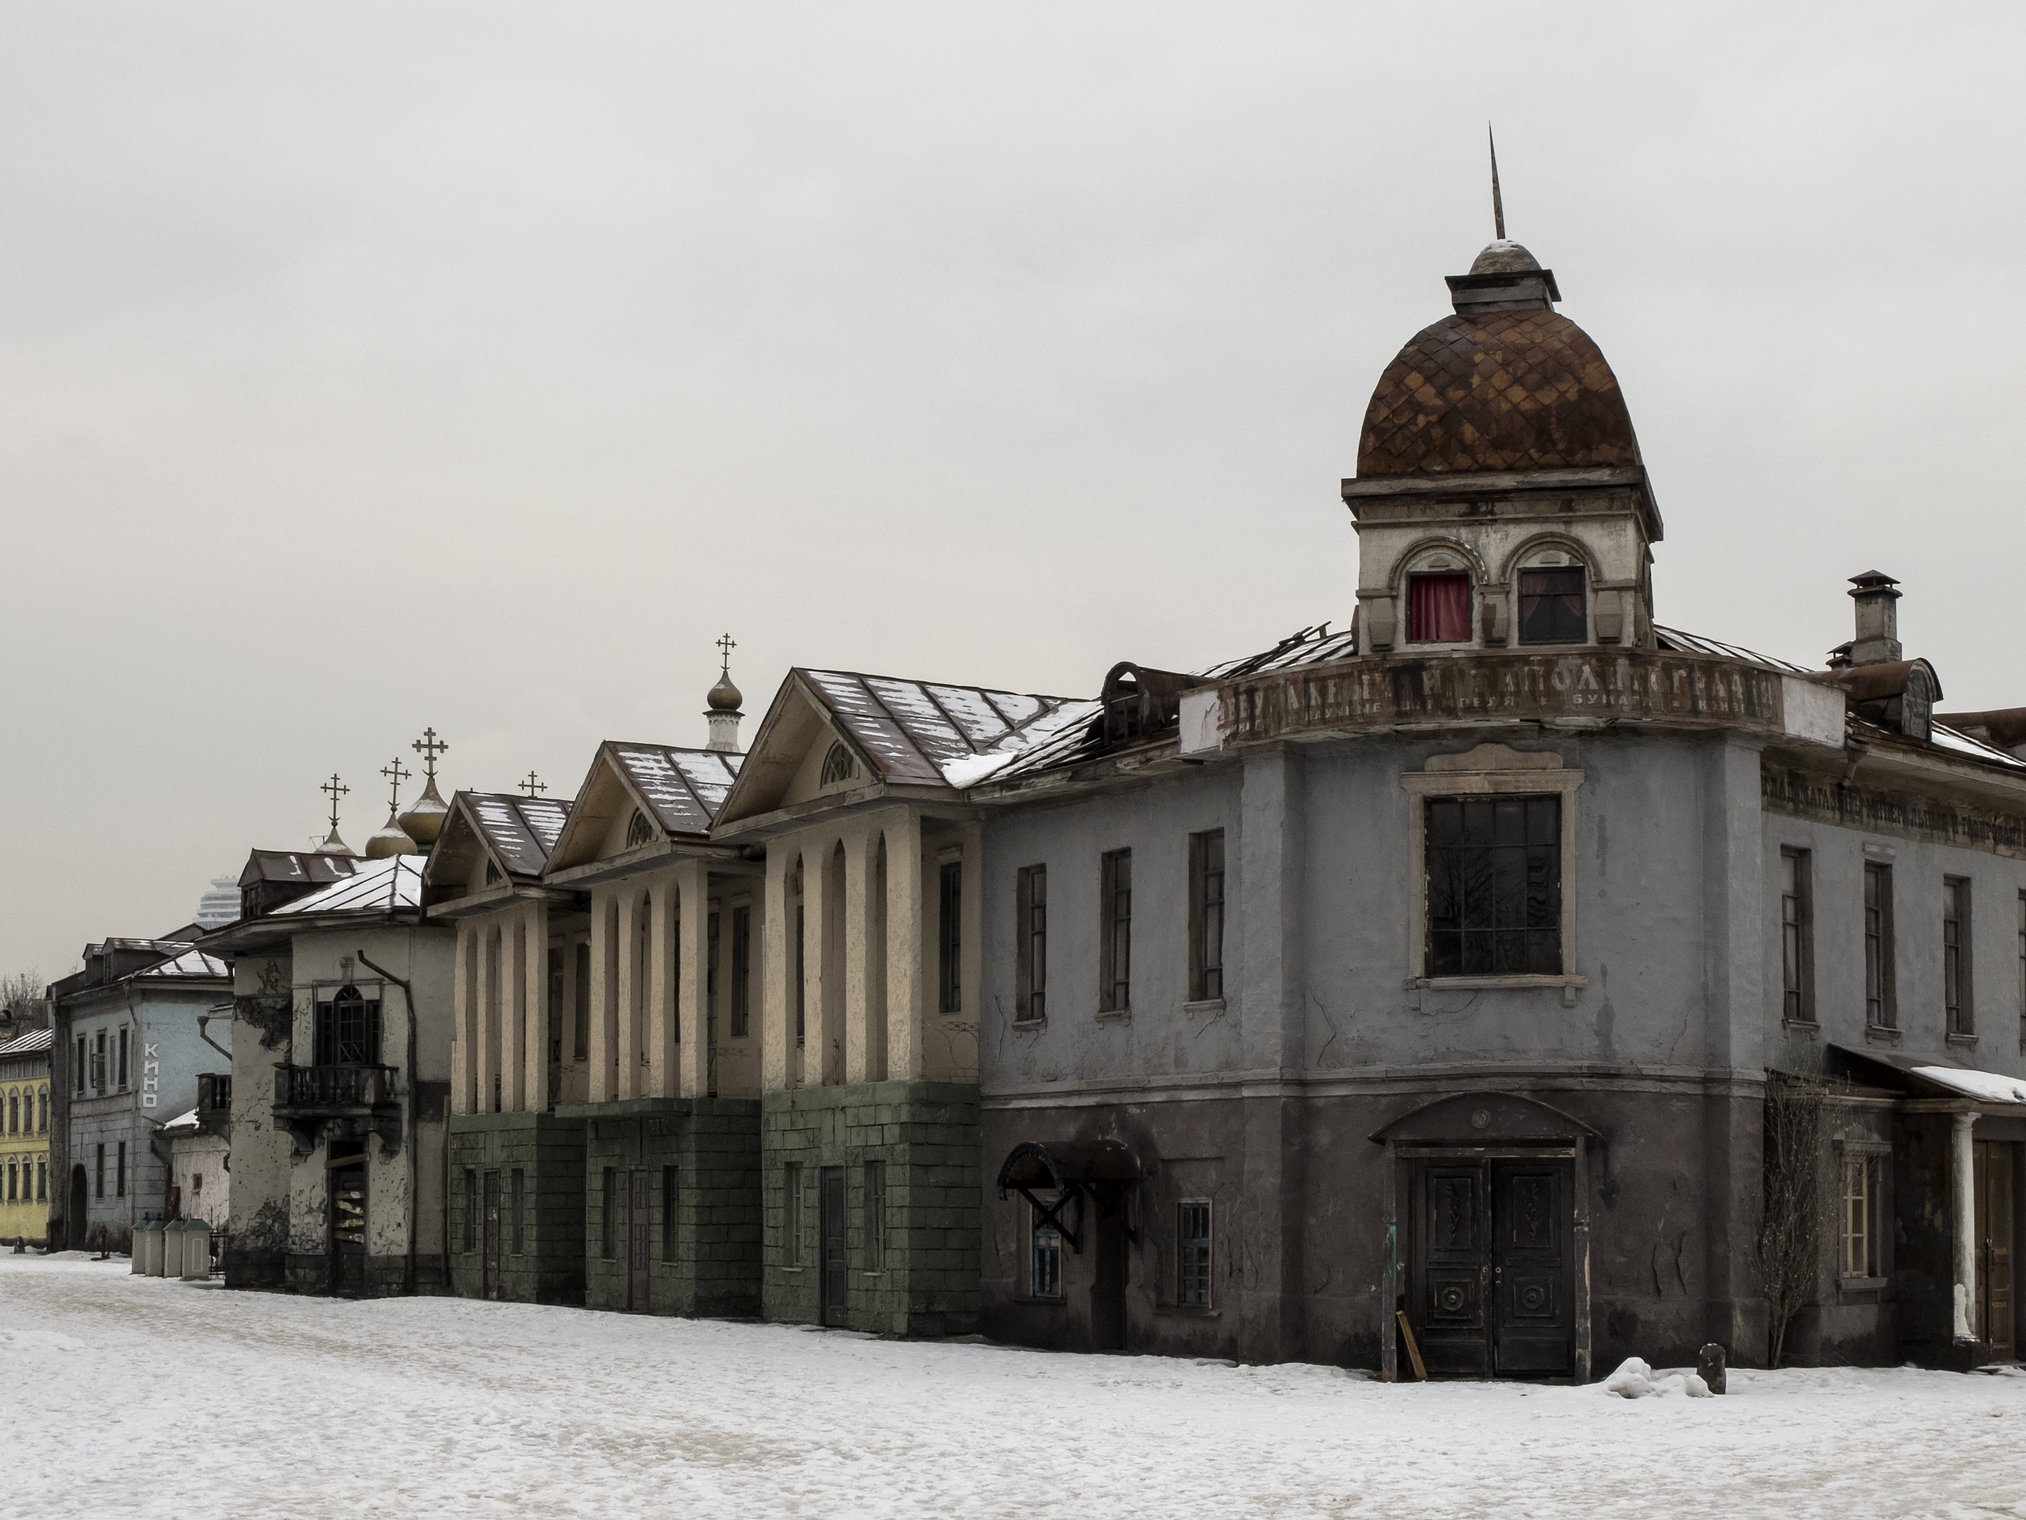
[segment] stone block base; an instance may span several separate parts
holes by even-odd
[[[450,1249],[450,1289],[456,1296],[551,1304],[584,1303],[584,1125],[582,1119],[550,1113],[452,1114],[449,1121],[450,1185],[447,1226]],[[492,1269],[488,1272],[488,1222],[484,1216],[489,1183],[497,1183],[498,1212],[491,1244]]]

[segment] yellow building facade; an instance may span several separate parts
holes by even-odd
[[[49,1210],[51,1030],[44,1029],[27,1032],[0,1046],[0,1246],[23,1242],[38,1246],[46,1241]]]

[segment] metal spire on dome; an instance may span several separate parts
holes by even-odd
[[[390,780],[390,813],[386,824],[366,841],[363,853],[371,859],[418,853],[416,840],[402,827],[398,817],[398,795],[400,784],[414,774],[402,764],[398,754],[387,767],[382,767],[379,773]]]
[[[1491,183],[1495,228],[1495,239],[1500,242],[1506,241],[1500,184],[1492,124],[1487,121],[1487,134],[1490,153]]]
[[[436,761],[450,746],[438,737],[432,726],[426,728],[423,736],[412,744],[411,748],[425,759],[426,784],[414,804],[399,816],[399,824],[427,855],[440,835],[450,813],[436,786]]]
[[[709,725],[708,750],[729,753],[738,753],[738,730],[741,717],[742,694],[729,676],[729,656],[736,643],[727,632],[715,642],[722,655],[720,681],[708,692],[706,717]]]
[[[319,790],[327,794],[330,800],[330,830],[326,839],[316,849],[316,853],[348,857],[353,857],[354,853],[342,840],[338,831],[339,803],[341,797],[348,794],[350,788],[342,783],[337,773],[333,772],[328,781],[320,785]]]

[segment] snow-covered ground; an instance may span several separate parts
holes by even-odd
[[[1734,1372],[1729,1397],[1618,1399],[1599,1390],[1492,1385],[1387,1386],[1327,1367],[1248,1368],[1151,1358],[1046,1354],[974,1344],[884,1342],[842,1333],[434,1299],[349,1303],[131,1277],[124,1261],[0,1256],[0,1514],[30,1516],[1076,1516],[1795,1516],[2026,1516],[2026,1378],[1894,1371]]]

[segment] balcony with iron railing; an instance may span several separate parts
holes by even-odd
[[[300,1066],[276,1065],[275,1116],[304,1118],[358,1116],[399,1105],[394,1067],[364,1064]]]

